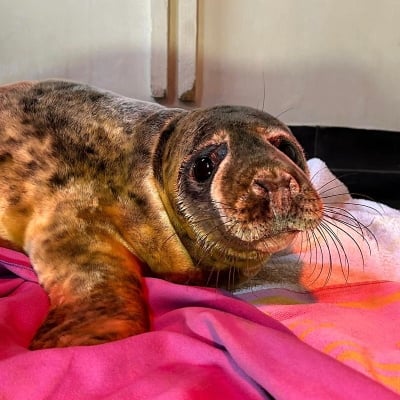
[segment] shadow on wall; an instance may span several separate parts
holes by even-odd
[[[319,63],[312,66],[298,65],[292,68],[275,66],[271,69],[267,66],[259,67],[250,64],[250,60],[246,60],[240,65],[227,64],[222,60],[203,59],[199,52],[196,103],[182,103],[176,99],[176,70],[170,65],[170,84],[168,97],[162,104],[187,108],[220,104],[238,104],[261,108],[291,125],[334,126],[391,130],[400,130],[400,115],[397,111],[400,107],[400,94],[380,85],[367,71],[348,65],[326,65]],[[150,94],[150,62],[149,53],[138,51],[126,51],[126,49],[114,49],[90,55],[81,54],[67,62],[42,65],[30,69],[28,74],[21,69],[17,72],[8,71],[8,82],[17,80],[59,78],[81,81],[114,91],[123,95],[149,101],[154,101]]]
[[[149,73],[150,69],[149,58],[149,54],[144,52],[136,51],[129,52],[122,49],[114,49],[111,51],[105,51],[92,54],[86,54],[76,55],[74,59],[69,59],[58,63],[56,59],[51,65],[36,65],[29,68],[22,67],[18,69],[12,70],[12,66],[5,66],[4,70],[9,69],[2,73],[2,84],[9,83],[13,81],[24,80],[63,79],[78,81],[89,84],[116,92],[126,96],[151,101],[150,92],[150,78]],[[4,81],[6,75],[7,82]]]
[[[243,62],[242,66],[224,65],[222,60],[214,62],[203,60],[204,67],[198,93],[203,106],[219,103],[246,104],[257,108],[262,108],[276,116],[280,116],[286,123],[294,125],[310,125],[337,126],[400,131],[400,116],[397,111],[400,107],[400,94],[383,85],[367,71],[351,65],[335,65],[319,63],[312,65],[297,65],[292,68],[285,66],[263,67],[262,70]]]

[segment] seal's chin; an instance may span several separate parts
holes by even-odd
[[[262,253],[266,253],[269,255],[283,250],[289,246],[300,232],[300,231],[296,230],[292,230],[274,235],[267,238],[268,239],[263,239],[259,240],[254,244],[254,248],[258,251]]]
[[[225,254],[225,257],[229,263],[234,258],[237,267],[247,266],[257,263],[263,262],[273,254],[288,248],[295,238],[300,232],[299,230],[290,230],[260,238],[252,241],[240,239],[236,236],[221,236],[220,240],[218,241],[219,245],[215,250],[220,253],[219,261]]]
[[[252,242],[247,242],[243,241],[239,244],[237,237],[222,237],[211,246],[203,243],[201,246],[197,243],[185,237],[183,242],[192,256],[194,269],[180,274],[172,272],[166,274],[162,274],[163,279],[179,283],[194,285],[203,285],[215,287],[222,287],[230,290],[243,284],[247,281],[255,277],[268,260],[271,255],[288,247],[299,232],[297,231],[290,231],[277,234]]]
[[[218,241],[218,245],[204,253],[198,258],[204,262],[198,263],[204,265],[200,268],[208,269],[212,269],[220,272],[234,267],[238,271],[243,271],[245,276],[253,276],[265,263],[271,255],[289,247],[299,232],[300,231],[289,231],[259,239],[252,242],[238,240],[238,237],[224,237]]]

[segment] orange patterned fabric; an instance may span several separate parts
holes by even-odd
[[[266,289],[240,296],[256,306],[266,314],[280,321],[285,325],[302,340],[317,349],[323,352],[381,383],[396,392],[400,394],[400,282],[366,282],[357,284],[332,286],[318,289],[310,293],[297,292],[286,289]]]

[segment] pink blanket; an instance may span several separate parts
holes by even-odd
[[[2,249],[0,250],[0,399],[177,399],[320,399],[399,399],[398,395],[367,375],[302,341],[279,321],[259,311],[256,307],[219,291],[176,285],[155,279],[146,279],[150,305],[153,315],[153,328],[151,332],[119,341],[97,346],[27,351],[29,342],[46,313],[48,304],[46,295],[38,284],[26,258],[18,253]],[[312,314],[302,322],[305,304],[296,309],[264,309],[282,320],[291,321],[288,325],[300,336]],[[366,320],[364,328],[378,333],[384,339],[385,326]],[[351,322],[352,316],[347,314],[342,326]],[[394,284],[394,292],[400,293],[400,284]],[[332,309],[328,312],[337,313],[339,309]],[[397,357],[399,341],[397,328]],[[361,317],[356,323],[363,323]]]

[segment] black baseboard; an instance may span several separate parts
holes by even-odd
[[[346,184],[351,192],[356,194],[360,197],[364,196],[400,209],[400,132],[328,127],[291,126],[290,128],[304,148],[307,158],[317,157],[324,161],[334,174]]]

